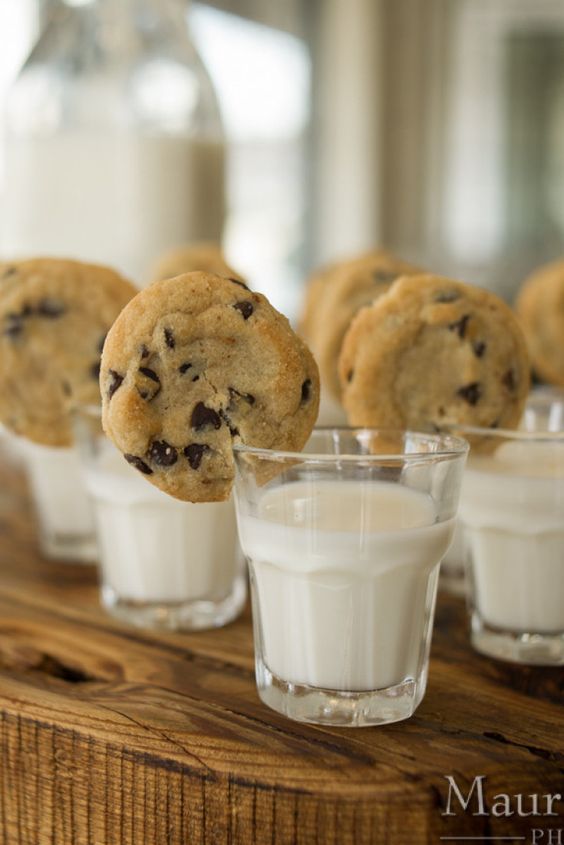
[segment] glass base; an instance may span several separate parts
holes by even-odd
[[[521,664],[545,666],[553,666],[564,665],[564,633],[544,634],[506,631],[490,626],[482,620],[475,610],[472,616],[472,626],[471,639],[473,647],[482,654],[499,659]]]
[[[50,560],[84,564],[95,564],[98,560],[98,549],[96,540],[93,535],[81,535],[64,534],[48,535],[40,532],[39,539],[39,545],[42,555]]]
[[[232,621],[242,612],[246,599],[246,578],[241,574],[235,579],[232,591],[227,597],[220,601],[203,600],[201,599],[182,602],[145,602],[120,598],[113,589],[107,585],[101,587],[101,603],[110,615],[139,628],[173,631],[197,631],[221,627]]]
[[[404,720],[412,716],[424,696],[426,684],[426,673],[417,681],[411,679],[387,688],[373,691],[350,691],[329,690],[302,684],[290,683],[275,676],[259,658],[256,662],[256,673],[258,693],[262,701],[272,709],[293,720],[306,723],[344,727],[363,727],[388,724]]]

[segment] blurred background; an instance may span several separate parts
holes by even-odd
[[[531,268],[564,252],[564,3],[560,0],[213,0],[0,0],[0,107],[3,113],[0,146],[0,254],[5,257],[43,252],[103,260],[133,275],[139,283],[150,277],[150,259],[182,240],[222,236],[228,260],[291,317],[296,316],[306,274],[320,263],[380,244],[423,266],[492,288],[509,299]],[[31,60],[17,76],[34,44]]]

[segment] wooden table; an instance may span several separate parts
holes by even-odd
[[[193,634],[155,634],[130,628],[106,616],[98,605],[96,575],[92,567],[47,562],[39,557],[32,514],[19,472],[4,464],[0,469],[0,845],[186,845],[194,843],[341,845],[439,843],[449,836],[524,836],[532,842],[531,829],[564,828],[564,818],[475,817],[456,804],[456,817],[442,817],[448,790],[445,775],[453,775],[462,792],[467,792],[475,776],[483,775],[488,807],[495,793],[564,793],[563,752],[562,672],[555,669],[523,668],[483,658],[470,651],[463,602],[440,595],[427,696],[412,720],[385,727],[353,730],[324,728],[294,724],[260,704],[254,684],[250,612],[221,631]]]

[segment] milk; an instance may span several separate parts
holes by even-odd
[[[481,617],[489,625],[516,632],[555,633],[564,631],[564,443],[510,441],[505,443],[491,456],[471,456],[463,480],[460,510],[471,560],[474,585],[474,602]]]
[[[241,543],[249,562],[254,588],[254,613],[259,619],[264,661],[271,672],[285,681],[328,689],[357,691],[382,689],[419,677],[427,655],[428,632],[432,623],[439,563],[449,545],[453,529],[453,519],[437,525],[435,507],[430,496],[395,483],[320,480],[290,483],[267,492],[260,501],[258,515],[246,511],[244,503],[237,501]]]
[[[42,255],[61,255],[112,265],[138,282],[145,280],[149,269],[158,255],[169,248],[196,240],[220,240],[224,216],[224,146],[219,143],[198,141],[184,136],[143,135],[124,130],[117,134],[67,130],[40,138],[12,137],[7,138],[4,196],[11,198],[4,205],[0,228],[0,255],[11,257]]]
[[[24,461],[39,523],[41,543],[44,553],[53,558],[80,560],[88,562],[95,561],[97,557],[94,519],[91,505],[82,478],[79,458],[76,448],[53,448],[36,444],[22,438],[11,438],[11,447],[16,449]]]
[[[97,463],[87,466],[85,478],[87,487],[94,501],[104,587],[109,589],[121,600],[146,603],[178,603],[196,601],[220,602],[232,593],[235,576],[240,576],[241,565],[238,549],[234,508],[231,501],[209,504],[190,504],[173,499],[143,479],[114,449],[109,446]]]

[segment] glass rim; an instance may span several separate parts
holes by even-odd
[[[433,452],[427,451],[395,452],[372,454],[316,452],[293,451],[272,449],[241,444],[233,444],[234,455],[244,455],[276,461],[290,460],[305,463],[309,462],[333,464],[341,462],[378,464],[384,461],[405,462],[419,462],[440,459],[440,460],[458,458],[466,455],[470,448],[467,440],[447,432],[432,433],[407,429],[371,428],[340,426],[320,426],[313,429],[311,434],[322,433],[358,433],[366,436],[381,435],[405,437],[407,435],[435,443],[443,442],[446,447]]]
[[[463,439],[467,436],[472,437],[492,438],[528,442],[536,441],[545,442],[564,442],[564,430],[558,431],[542,430],[510,429],[486,427],[473,426],[458,424],[449,426],[448,430],[455,436]]]

